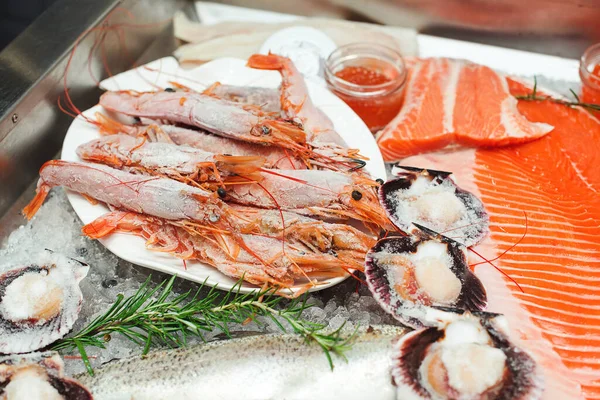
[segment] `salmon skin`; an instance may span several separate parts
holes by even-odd
[[[490,68],[462,60],[443,58],[409,60],[409,75],[404,104],[399,114],[377,135],[377,142],[386,162],[396,161],[408,156],[441,149],[447,146],[456,145],[478,147],[494,147],[525,142],[542,137],[552,130],[552,125],[545,123],[529,122],[517,109],[517,100],[509,93],[508,86],[504,77]]]
[[[556,127],[550,134],[534,142],[498,149],[469,149],[452,153],[433,153],[404,159],[403,164],[452,171],[458,184],[474,193],[483,201],[490,218],[490,236],[474,250],[490,259],[499,258],[493,263],[518,283],[523,291],[487,263],[475,267],[475,273],[484,284],[488,297],[488,311],[504,314],[514,332],[520,336],[522,346],[532,352],[544,370],[546,385],[545,399],[600,399],[600,196],[600,122],[584,110],[547,102],[518,101],[518,109],[531,123],[547,123]],[[523,95],[531,92],[530,88],[514,80],[507,79],[511,95]]]

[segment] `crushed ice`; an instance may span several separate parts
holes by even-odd
[[[126,296],[133,295],[151,273],[153,284],[157,284],[170,276],[137,266],[116,257],[100,244],[81,235],[82,224],[72,209],[62,188],[52,190],[46,202],[31,221],[13,231],[0,247],[0,258],[4,260],[26,260],[33,249],[50,249],[89,264],[90,268],[88,275],[80,284],[84,298],[83,304],[79,319],[76,323],[73,332],[78,331],[99,314],[106,311],[120,292]],[[394,319],[379,307],[367,288],[354,279],[349,279],[332,288],[309,295],[308,303],[316,305],[305,312],[304,317],[311,321],[328,325],[332,330],[346,323],[345,328],[351,330],[357,325],[366,326],[370,324],[398,324]],[[113,335],[106,349],[89,348],[88,351],[93,367],[112,360],[140,354],[142,349],[119,335]],[[230,329],[234,337],[236,332],[251,331],[265,333],[280,333],[281,331],[274,322],[267,318],[257,318],[260,325],[254,322],[244,325],[231,325]],[[76,352],[65,359],[67,374],[73,374],[85,371],[84,367]],[[198,287],[196,283],[178,279],[175,284],[174,293],[179,294]],[[206,340],[221,339],[225,336],[220,332],[206,334]]]

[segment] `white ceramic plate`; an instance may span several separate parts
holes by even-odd
[[[180,69],[175,58],[168,57],[120,74],[101,83],[101,87],[108,90],[129,90],[146,91],[171,86],[170,81],[175,81],[197,90],[201,90],[217,81],[226,84],[270,87],[275,88],[280,84],[280,77],[277,72],[256,70],[245,67],[245,61],[229,58],[216,60],[191,70]],[[147,250],[143,239],[132,235],[122,234],[114,234],[99,240],[105,247],[119,257],[132,263],[201,283],[205,281],[208,285],[227,290],[232,288],[236,281],[222,274],[212,267],[200,262],[188,262],[185,269],[182,261],[170,255]],[[361,153],[370,158],[365,169],[375,177],[385,179],[386,175],[383,160],[371,133],[361,119],[341,100],[324,88],[308,82],[309,93],[314,103],[326,113],[349,146],[361,149]],[[67,133],[63,145],[61,159],[71,161],[80,161],[76,153],[76,148],[81,144],[96,138],[100,137],[97,127],[79,117],[74,120]],[[89,223],[108,212],[108,208],[101,204],[93,205],[75,192],[67,192],[68,199],[84,224]],[[342,277],[328,280],[310,290],[316,291],[330,287],[346,279]],[[103,108],[98,105],[82,113],[93,120],[95,112],[104,112]],[[242,293],[255,290],[256,286],[244,283],[241,288]]]

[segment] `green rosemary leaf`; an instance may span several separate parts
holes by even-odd
[[[531,101],[549,101],[558,104],[564,105],[570,107],[580,107],[585,109],[589,111],[600,111],[600,104],[597,104],[581,102],[579,97],[571,88],[570,91],[574,96],[576,101],[572,101],[560,99],[555,98],[551,96],[541,96],[537,94],[537,80],[534,76],[534,84],[532,92],[526,95],[519,95],[515,96],[518,100]]]
[[[569,89],[570,93],[573,95],[577,102],[581,102],[580,101],[579,97],[573,89]]]
[[[196,291],[190,291],[173,296],[175,276],[151,288],[151,276],[147,279],[133,295],[126,298],[120,293],[110,308],[104,313],[93,319],[85,328],[71,336],[60,340],[51,347],[56,350],[79,352],[88,372],[94,374],[86,351],[86,347],[106,348],[111,335],[119,334],[142,347],[142,355],[148,354],[154,342],[171,347],[185,346],[192,335],[205,342],[203,333],[218,330],[231,337],[229,325],[243,323],[249,319],[259,323],[258,316],[266,317],[272,320],[282,332],[287,331],[280,319],[285,320],[292,328],[294,332],[304,337],[307,343],[314,342],[323,349],[329,364],[333,368],[332,352],[344,359],[343,353],[350,348],[351,341],[356,332],[346,339],[341,335],[342,327],[330,333],[324,332],[325,326],[301,318],[303,311],[313,306],[306,302],[306,298],[287,302],[287,307],[281,307],[283,298],[275,295],[277,289],[269,288],[248,293],[240,293],[241,280],[229,291],[223,294],[212,287],[205,296],[200,296],[205,283]]]
[[[86,369],[91,376],[95,375],[94,374],[91,364],[87,355],[87,353],[84,346],[81,341],[77,340],[75,340],[74,344],[75,344],[77,348],[80,353],[82,360],[86,368]]]

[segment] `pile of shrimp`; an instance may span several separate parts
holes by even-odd
[[[372,180],[364,170],[365,158],[355,149],[349,149],[326,115],[312,103],[302,76],[290,59],[275,54],[251,56],[247,63],[251,68],[278,70],[283,78],[279,89],[228,86],[215,83],[203,92],[196,92],[182,85],[154,92],[110,91],[101,95],[100,104],[106,111],[86,120],[97,126],[102,136],[79,146],[77,152],[81,162],[52,160],[42,166],[36,196],[23,211],[28,218],[33,217],[52,187],[63,186],[82,195],[90,201],[106,203],[111,212],[84,226],[83,233],[91,238],[101,238],[116,232],[126,232],[143,237],[149,250],[169,253],[184,260],[197,260],[213,266],[224,275],[258,285],[282,288],[301,287],[296,295],[326,279],[362,270],[366,253],[375,243],[375,233],[390,225],[377,197],[377,188],[383,182]],[[352,227],[358,220],[366,229]]]

